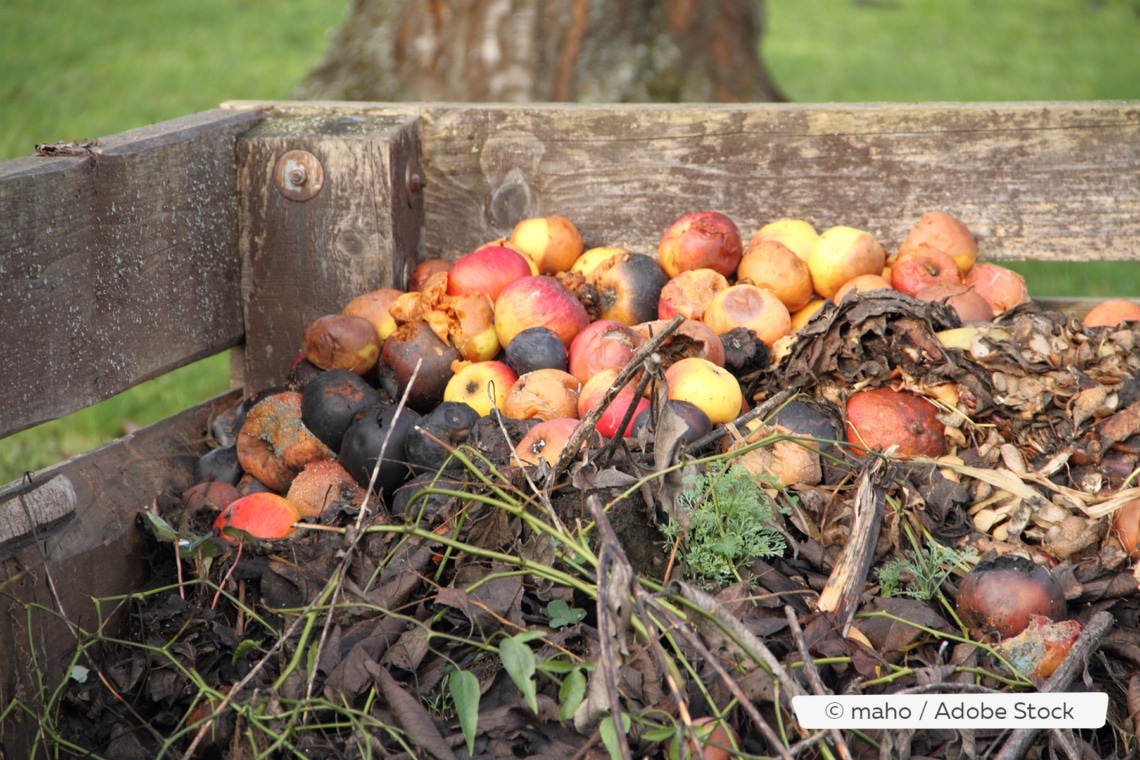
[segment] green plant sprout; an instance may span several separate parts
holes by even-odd
[[[907,596],[924,601],[929,601],[937,595],[942,584],[956,568],[968,571],[968,556],[935,541],[930,541],[912,553],[908,552],[905,557],[892,559],[877,571],[882,596]]]
[[[756,558],[781,555],[786,546],[784,538],[773,525],[773,502],[745,467],[733,464],[713,464],[701,474],[687,477],[676,504],[690,517],[688,536],[682,536],[680,554],[694,580],[707,587],[721,586],[740,578],[740,570]],[[673,519],[662,530],[670,540],[677,541],[682,527]]]

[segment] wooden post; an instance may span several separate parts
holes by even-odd
[[[321,315],[338,312],[355,296],[380,287],[404,287],[420,249],[423,214],[420,120],[408,116],[330,115],[272,116],[238,141],[239,241],[242,258],[242,285],[246,330],[244,365],[233,368],[250,392],[283,381],[299,348],[304,325]]]

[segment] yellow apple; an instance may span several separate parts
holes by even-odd
[[[482,416],[490,413],[492,408],[502,408],[508,392],[518,378],[513,370],[503,362],[495,361],[482,361],[468,364],[461,369],[447,382],[442,400],[465,403],[473,408]]]
[[[749,248],[762,240],[773,240],[783,244],[794,252],[799,258],[806,261],[819,235],[815,228],[808,222],[798,219],[784,218],[769,223],[761,227],[755,234],[749,244]]]
[[[675,362],[666,370],[665,375],[668,388],[668,398],[691,403],[703,410],[713,424],[725,423],[736,419],[740,414],[743,401],[743,394],[738,381],[729,371],[703,358],[691,357]]]
[[[825,298],[832,298],[841,286],[853,278],[863,274],[881,274],[886,262],[886,251],[871,233],[847,226],[834,226],[823,232],[813,247],[808,258],[808,265],[816,293]]]

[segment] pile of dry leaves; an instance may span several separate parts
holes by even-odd
[[[862,387],[909,388],[940,402],[954,455],[930,462],[868,456],[822,440],[805,449],[803,433],[739,421],[696,443],[679,440],[676,420],[660,419],[654,439],[584,451],[550,471],[516,467],[503,451],[458,449],[448,469],[410,481],[387,504],[376,498],[327,510],[318,524],[283,542],[230,542],[208,535],[212,515],[187,512],[173,493],[160,501],[160,517],[141,520],[155,536],[155,580],[133,602],[131,642],[103,640],[96,649],[103,678],[70,683],[60,714],[63,734],[106,757],[293,757],[576,758],[685,756],[696,719],[720,715],[737,735],[736,757],[1109,757],[1135,753],[1140,691],[1139,576],[1109,528],[1115,509],[1140,495],[1134,480],[1140,451],[1140,327],[1083,329],[1077,319],[1026,305],[971,333],[941,334],[958,323],[944,307],[874,290],[814,318],[781,362],[742,379],[754,404],[749,419],[768,420],[793,400],[821,411],[839,438],[846,395]],[[1088,731],[903,730],[817,731],[800,727],[790,706],[794,695],[1026,691],[1107,690],[1111,698],[1107,725]],[[1083,626],[1075,648],[1047,681],[1012,670],[992,640],[973,641],[953,613],[957,586],[968,567],[989,552],[1024,555],[1049,568],[1064,589],[1070,616]],[[708,543],[715,552],[742,558],[714,581],[700,571],[694,505],[721,499],[731,512],[742,490],[712,481],[754,452],[766,452],[749,466],[770,476],[747,499],[768,506],[770,552],[749,555],[728,544],[761,541],[741,528]],[[643,369],[652,376],[664,336],[641,352],[617,384]],[[806,450],[809,478],[784,477],[780,468]]]

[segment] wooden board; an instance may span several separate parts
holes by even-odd
[[[422,115],[427,187],[425,191],[425,255],[452,258],[483,242],[507,233],[523,215],[568,215],[581,229],[587,245],[612,244],[652,254],[665,228],[682,214],[697,210],[720,210],[734,219],[747,239],[762,223],[786,216],[806,219],[820,229],[840,224],[868,229],[893,249],[925,210],[939,210],[959,216],[979,237],[982,257],[997,260],[1138,260],[1140,249],[1140,102],[912,104],[800,104],[625,106],[564,105],[478,106],[345,103],[230,103],[222,106],[298,112]]]
[[[237,249],[234,150],[236,136],[262,118],[257,113],[214,110],[103,138],[99,158],[50,158],[33,156],[0,162],[0,306],[0,342],[7,358],[0,376],[0,437],[86,407],[152,377],[237,344],[243,336]]]
[[[235,389],[156,424],[37,474],[33,482],[15,483],[0,489],[0,525],[24,524],[35,529],[22,536],[5,535],[0,554],[0,706],[18,696],[34,708],[37,697],[33,662],[39,662],[49,679],[60,679],[74,649],[75,637],[54,611],[63,608],[69,621],[90,632],[100,623],[92,599],[124,594],[142,588],[148,576],[143,534],[135,524],[137,514],[150,507],[159,493],[177,493],[189,486],[194,462],[207,450],[208,428],[214,416],[241,400]],[[4,723],[2,739],[8,757],[28,757],[24,748],[36,726],[17,710]],[[123,623],[122,611],[107,620],[112,633]],[[24,605],[37,605],[28,617]],[[107,616],[115,605],[109,603],[103,610]],[[21,662],[27,667],[10,667]]]
[[[247,388],[258,389],[282,382],[300,347],[304,325],[322,315],[339,312],[354,296],[380,287],[403,287],[419,249],[423,212],[423,195],[408,182],[413,175],[421,175],[419,121],[415,118],[332,114],[313,117],[273,116],[238,141],[240,209],[240,247],[243,260],[243,297],[247,335],[243,378]],[[279,161],[290,151],[306,151],[318,162],[324,179],[318,193],[306,200],[292,200],[279,190],[275,170]]]

